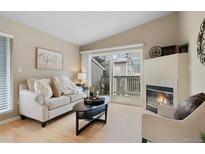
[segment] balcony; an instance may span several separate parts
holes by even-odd
[[[113,95],[116,96],[114,95],[129,96],[139,96],[140,94],[140,76],[113,76]]]

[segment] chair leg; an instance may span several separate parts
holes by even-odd
[[[21,116],[21,120],[24,120],[26,117],[23,115],[19,115]]]
[[[46,122],[41,122],[41,127],[46,127]]]
[[[143,138],[142,139],[142,143],[147,143],[147,139]]]

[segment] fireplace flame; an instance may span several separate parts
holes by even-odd
[[[158,96],[157,101],[160,105],[163,104],[167,104],[167,102],[168,104],[167,99],[164,95],[165,94],[160,93]]]

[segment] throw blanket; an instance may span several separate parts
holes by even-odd
[[[63,92],[65,95],[72,95],[82,93],[82,88],[78,87],[66,76],[58,76],[60,77],[56,77],[54,78],[58,78],[60,84]]]

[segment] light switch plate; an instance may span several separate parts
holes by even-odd
[[[21,73],[22,71],[22,67],[18,67],[18,72]]]

